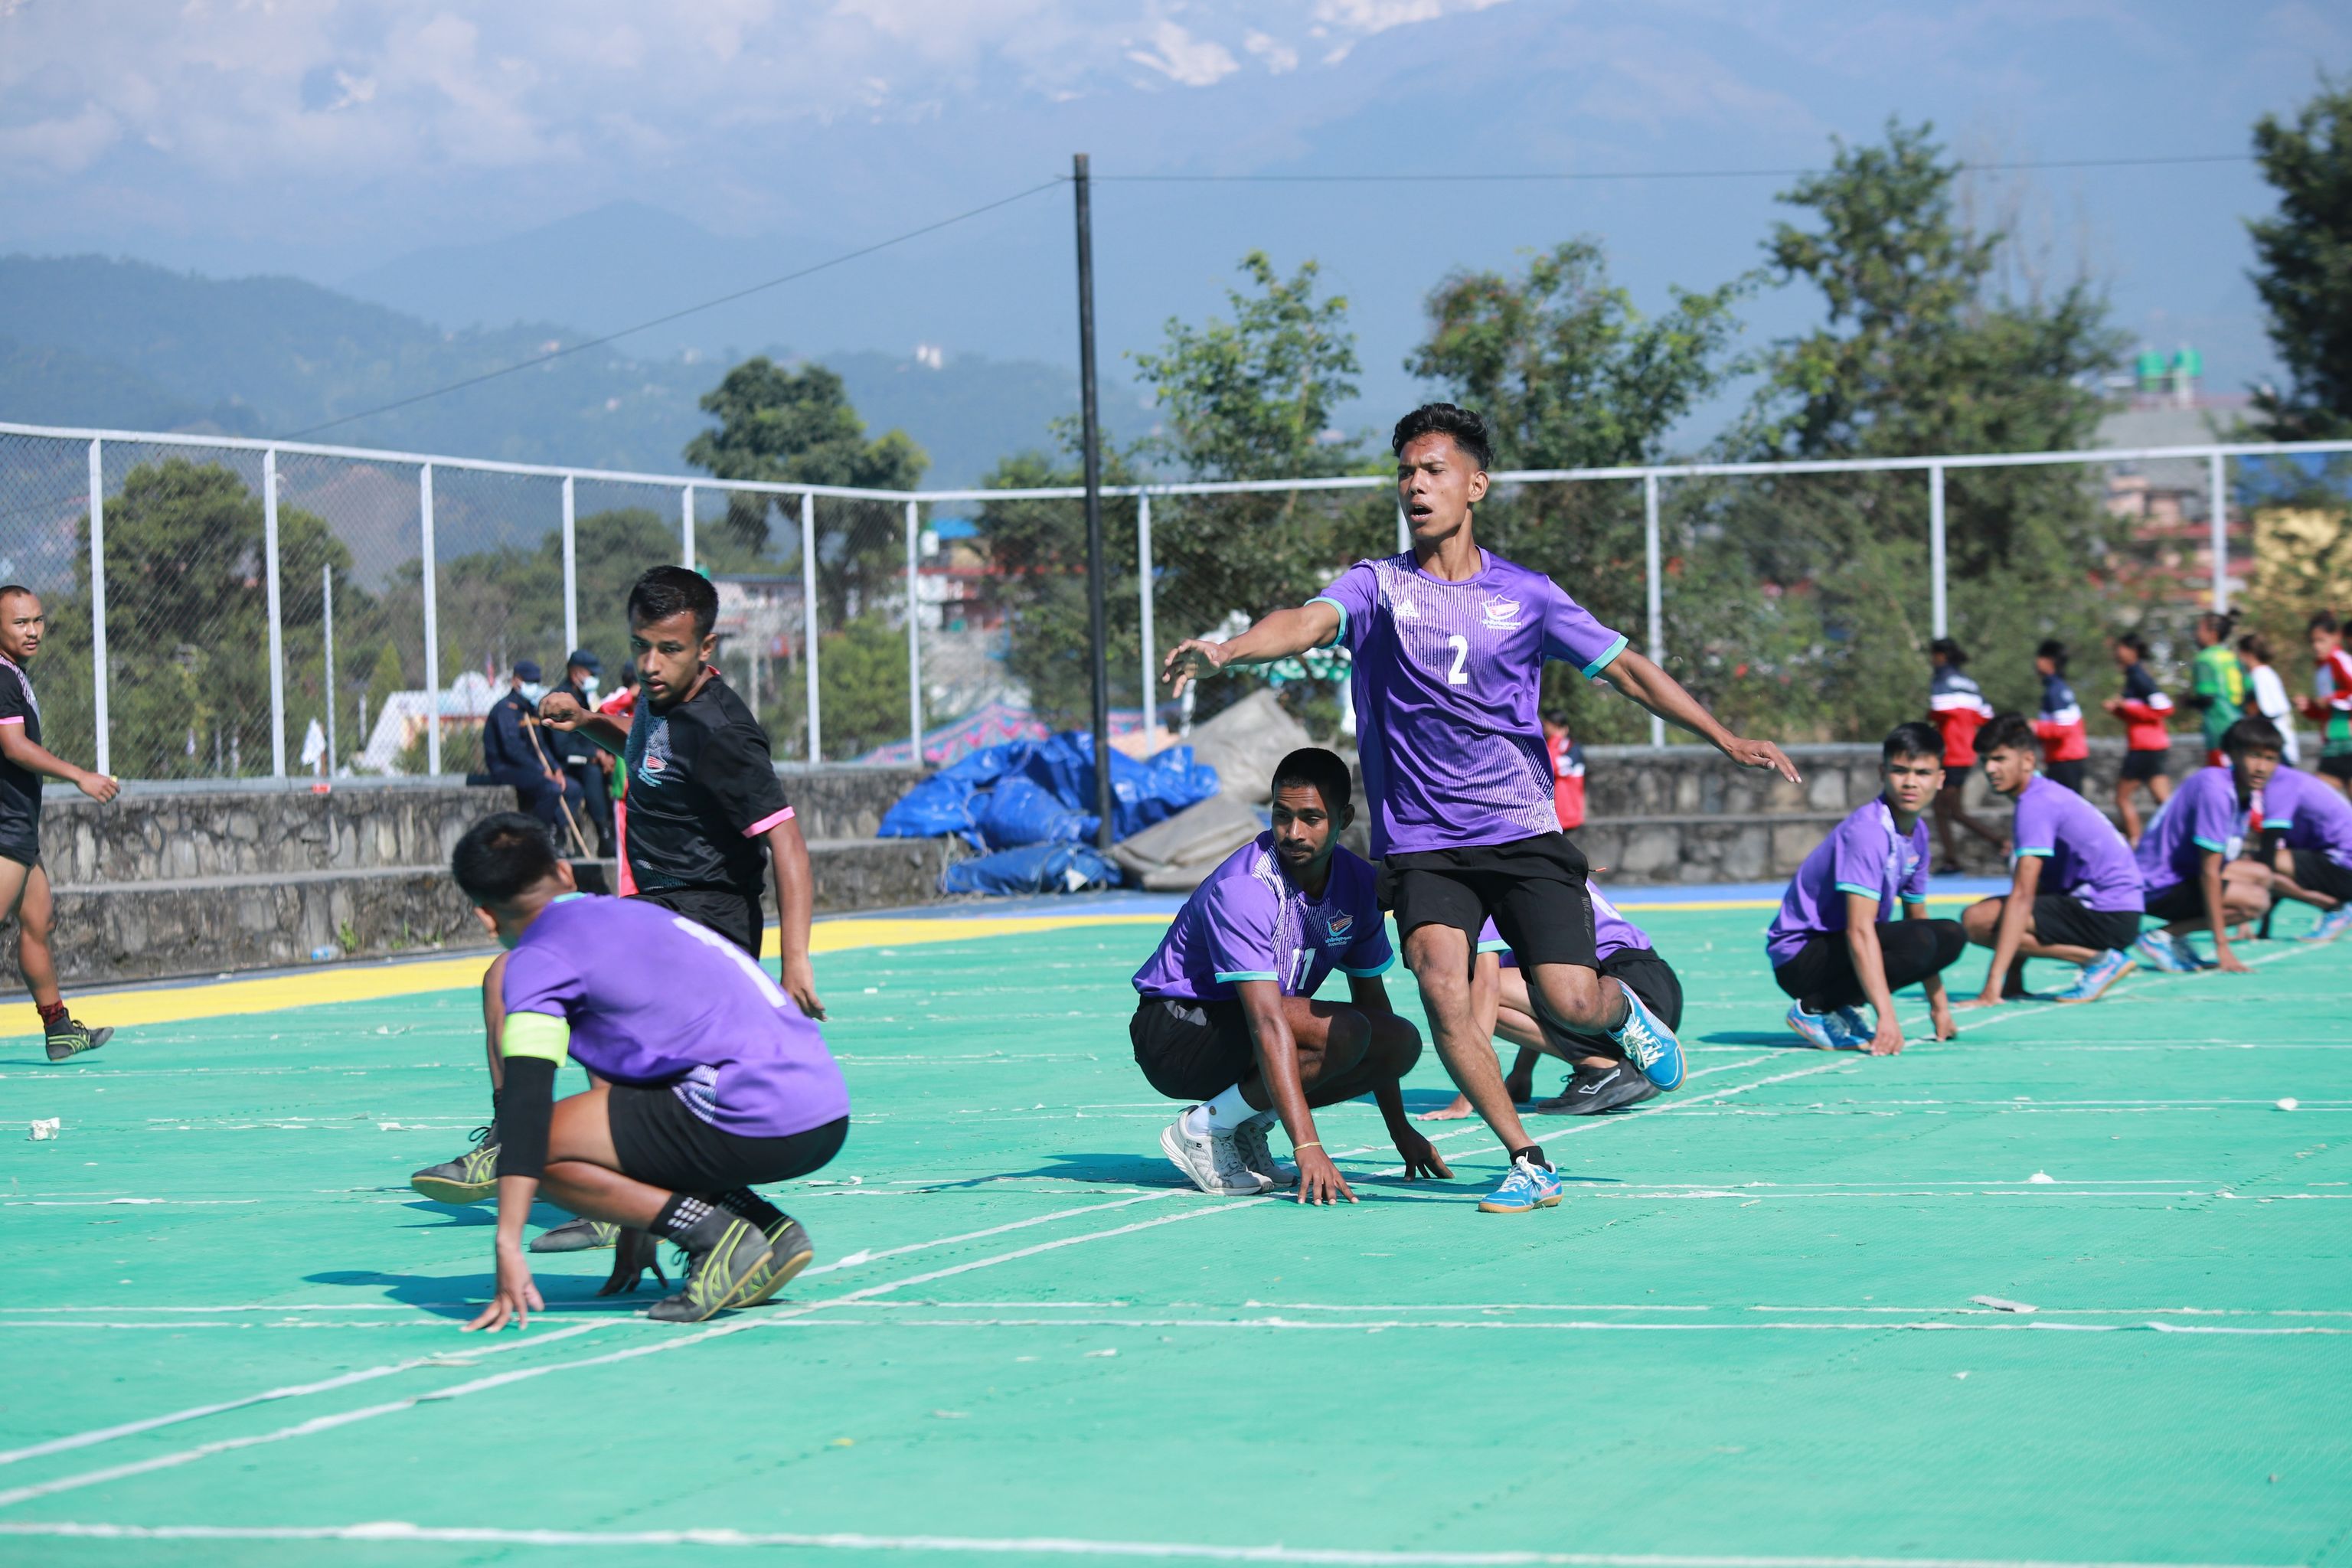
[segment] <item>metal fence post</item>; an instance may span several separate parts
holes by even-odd
[[[1929,467],[1929,541],[1931,584],[1931,617],[1932,636],[1939,639],[1948,635],[1945,470],[1939,463]]]
[[[1138,530],[1140,660],[1140,689],[1143,728],[1147,735],[1155,728],[1156,682],[1155,587],[1153,580],[1150,499],[1148,492],[1138,493],[1137,526]]]
[[[100,773],[110,774],[110,752],[106,584],[104,565],[104,483],[101,442],[94,438],[89,444],[89,529],[95,767]]]
[[[578,615],[574,477],[567,473],[563,478],[562,490],[562,552],[564,611],[564,636],[567,653],[580,647]]]
[[[689,484],[683,487],[681,517],[682,564],[689,570],[694,568],[696,562],[695,515],[695,485]]]
[[[2214,614],[2225,614],[2229,607],[2227,517],[2227,460],[2222,453],[2216,451],[2209,456],[2209,496],[2210,548],[2212,552],[2211,595]]]
[[[442,771],[439,668],[437,637],[436,573],[434,506],[433,464],[420,465],[419,489],[421,540],[421,571],[428,773],[436,775]]]
[[[1645,559],[1645,607],[1648,657],[1662,667],[1665,657],[1663,636],[1662,545],[1660,514],[1660,480],[1654,471],[1643,475]],[[1665,744],[1665,728],[1664,721],[1653,713],[1650,719],[1651,745],[1661,748]]]
[[[264,451],[263,489],[271,725],[272,777],[286,777],[286,729],[281,579],[278,518],[278,454],[274,447]]]
[[[330,777],[335,773],[338,752],[334,667],[334,630],[333,626],[332,567],[330,563],[322,564],[322,697],[325,710],[326,771]]]
[[[906,502],[907,603],[911,765],[919,769],[924,764],[921,676],[919,645],[919,502],[910,500]]]
[[[820,683],[818,665],[818,605],[814,492],[803,492],[800,519],[803,555],[803,663],[805,678],[808,762],[813,765],[822,762],[820,725]]]

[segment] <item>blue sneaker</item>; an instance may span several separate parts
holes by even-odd
[[[2331,942],[2352,931],[2352,904],[2346,904],[2325,913],[2304,940],[2310,942]]]
[[[2133,945],[2132,952],[2138,961],[2153,970],[2168,973],[2194,973],[2200,966],[2193,952],[2184,955],[2175,939],[2164,931],[2153,931],[2143,934]]]
[[[1555,1172],[1523,1156],[1516,1159],[1503,1181],[1478,1206],[1481,1213],[1517,1214],[1559,1205],[1562,1197],[1562,1183]]]
[[[1685,1064],[1679,1042],[1674,1033],[1652,1013],[1630,987],[1622,987],[1628,1005],[1628,1014],[1622,1024],[1610,1034],[1612,1040],[1624,1050],[1627,1059],[1661,1089],[1675,1089],[1684,1079]]]
[[[2095,1001],[2117,982],[2135,970],[2137,966],[2131,956],[2120,950],[2107,950],[2082,969],[2074,984],[2056,994],[2053,999],[2059,1004],[2081,1004]]]
[[[1831,1016],[1845,1037],[1843,1042],[1843,1047],[1859,1050],[1866,1048],[1875,1031],[1855,1006],[1845,1006],[1834,1010]]]
[[[1844,1034],[1836,1013],[1815,1014],[1805,1010],[1800,1001],[1792,1004],[1786,1016],[1787,1026],[1813,1048],[1825,1051],[1843,1048]]]

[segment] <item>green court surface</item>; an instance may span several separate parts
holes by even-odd
[[[819,1260],[776,1304],[688,1329],[646,1322],[638,1300],[594,1301],[608,1254],[540,1259],[550,1310],[520,1336],[457,1332],[488,1284],[490,1215],[417,1200],[405,1173],[457,1152],[484,1110],[476,998],[463,992],[128,1029],[98,1056],[52,1068],[29,1037],[0,1045],[6,1272],[0,1297],[0,1560],[22,1564],[377,1564],[774,1560],[814,1563],[1174,1563],[1714,1564],[2352,1563],[2352,944],[2255,943],[2256,975],[2134,976],[2099,1005],[1963,1014],[1964,1037],[1878,1061],[1797,1048],[1760,956],[1759,911],[1676,910],[1639,915],[1686,977],[1691,1081],[1630,1116],[1538,1123],[1572,1192],[1560,1208],[1517,1217],[1474,1211],[1502,1161],[1483,1128],[1434,1126],[1457,1180],[1405,1185],[1369,1103],[1326,1111],[1322,1127],[1365,1201],[1333,1212],[1179,1188],[1155,1142],[1168,1116],[1129,1058],[1127,980],[1157,931],[1114,925],[827,954],[818,962],[857,1117],[845,1153],[814,1181],[775,1190],[814,1235]],[[1451,1096],[1428,1054],[1408,1087],[1417,1110]]]

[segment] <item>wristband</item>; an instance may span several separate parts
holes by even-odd
[[[1322,1143],[1318,1141],[1312,1141],[1294,1146],[1294,1152],[1300,1152],[1308,1148],[1323,1148]]]

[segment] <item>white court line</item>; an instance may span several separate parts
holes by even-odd
[[[273,1401],[301,1396],[352,1385],[428,1365],[448,1364],[448,1356],[413,1359],[346,1373],[307,1384],[283,1386],[244,1397],[192,1407],[148,1418],[92,1430],[0,1453],[0,1465],[82,1447],[163,1426]],[[536,1335],[462,1353],[468,1359],[550,1343],[586,1333],[607,1325],[589,1323]],[[172,1324],[155,1326],[179,1328],[189,1325]]]
[[[906,1551],[1019,1556],[1076,1556],[1333,1565],[1337,1568],[2232,1568],[2236,1565],[2013,1559],[1806,1555],[1774,1556],[1597,1552],[1412,1551],[1092,1540],[1055,1537],[1021,1538],[753,1531],[717,1529],[590,1531],[473,1527],[426,1527],[395,1521],[339,1526],[142,1526],[68,1522],[0,1524],[0,1536],[163,1541],[324,1541],[551,1546],[792,1548],[842,1551]]]
[[[1939,1331],[1951,1332],[2064,1331],[2106,1333],[2158,1330],[2177,1333],[2209,1333],[2255,1336],[2352,1336],[2352,1328],[2309,1325],[2281,1327],[2205,1327],[2159,1323],[2081,1324],[2014,1318],[2008,1321],[1964,1323],[1931,1321],[1646,1322],[1618,1320],[1447,1320],[1411,1319],[1330,1321],[1280,1318],[1119,1318],[1059,1319],[1011,1317],[873,1319],[826,1317],[779,1322],[780,1327],[990,1328],[1262,1330],[1320,1332],[1362,1333],[1395,1330],[1473,1331],[1523,1332],[1594,1331],[1701,1333]]]
[[[796,1309],[791,1318],[747,1316],[688,1335],[653,1342],[593,1356],[494,1374],[415,1395],[315,1418],[266,1433],[217,1440],[176,1452],[0,1491],[0,1509],[49,1495],[187,1464],[219,1453],[240,1450],[322,1432],[410,1409],[422,1403],[447,1401],[562,1372],[615,1363],[680,1349],[715,1338],[782,1323],[805,1314],[1084,1243],[1212,1215],[1233,1213],[1273,1200],[1261,1197],[1191,1209],[1181,1213],[1039,1244],[855,1291]]]

